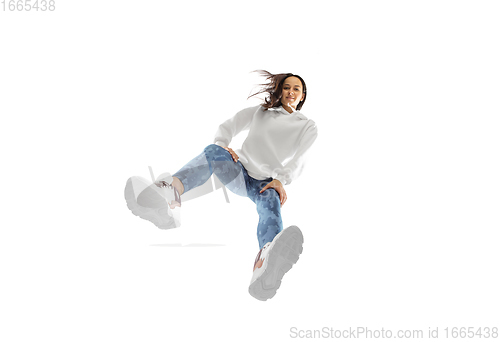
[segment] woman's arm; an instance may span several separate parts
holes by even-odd
[[[228,147],[229,143],[231,142],[232,138],[242,131],[249,129],[253,118],[255,113],[259,109],[260,105],[246,108],[242,110],[237,113],[231,118],[227,120],[219,126],[214,138],[214,143],[222,147]]]
[[[310,148],[313,144],[316,139],[318,134],[318,130],[315,121],[310,120],[311,124],[307,127],[306,131],[302,137],[297,151],[292,159],[280,169],[276,170],[278,175],[273,179],[279,180],[283,185],[289,184],[301,174],[306,161],[307,153]]]

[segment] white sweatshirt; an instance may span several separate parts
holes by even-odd
[[[278,180],[284,185],[289,184],[301,174],[306,158],[306,153],[317,138],[317,130],[316,123],[298,111],[288,113],[282,106],[265,110],[259,105],[243,109],[219,126],[214,139],[214,143],[223,147],[228,147],[233,137],[242,131],[249,130],[248,136],[243,143],[241,149],[235,150],[241,162],[251,177],[261,180],[271,177]]]

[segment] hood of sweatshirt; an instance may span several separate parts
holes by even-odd
[[[292,107],[293,112],[291,113],[289,113],[282,105],[280,106],[275,108],[271,108],[277,111],[286,115],[294,115],[298,118],[302,120],[308,120],[306,116],[304,115],[299,111],[295,110]]]

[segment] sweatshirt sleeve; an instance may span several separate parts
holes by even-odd
[[[233,137],[242,131],[250,129],[249,128],[255,113],[259,109],[260,105],[259,106],[249,107],[242,110],[237,113],[231,118],[222,123],[218,128],[214,138],[214,144],[224,147],[228,147]]]
[[[313,120],[310,120],[311,123],[302,137],[298,147],[297,151],[292,159],[283,166],[283,168],[277,170],[277,176],[273,178],[278,180],[284,185],[290,184],[294,180],[301,174],[306,162],[308,152],[316,139],[318,135],[318,130],[316,124]]]

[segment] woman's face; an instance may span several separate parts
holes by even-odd
[[[305,92],[304,94],[303,91],[302,83],[299,78],[294,76],[290,76],[284,80],[282,92],[281,102],[284,107],[287,107],[287,103],[288,104],[295,109],[299,102],[303,100],[305,96]]]

